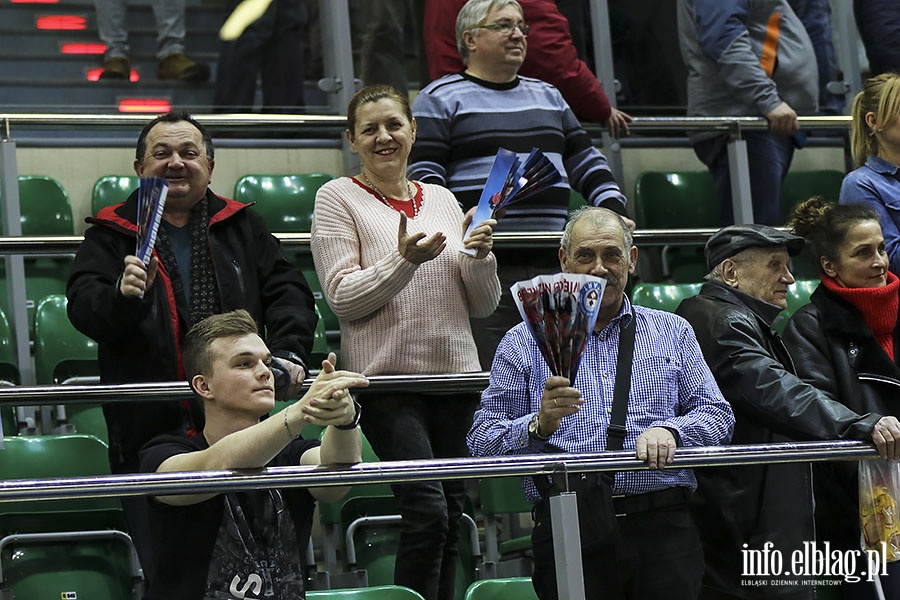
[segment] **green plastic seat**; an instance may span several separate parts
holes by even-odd
[[[20,378],[10,325],[5,312],[0,309],[0,385],[7,385],[12,384],[17,386],[20,382]]]
[[[24,236],[69,236],[74,235],[74,220],[70,201],[68,195],[61,185],[53,177],[35,175],[19,176],[19,196],[21,231]]]
[[[19,176],[20,219],[22,236],[74,236],[73,214],[68,194],[55,179],[45,176]],[[28,257],[24,259],[26,301],[29,335],[33,336],[34,311],[37,303],[47,295],[65,292],[65,285],[71,270],[72,258],[67,256],[48,257]],[[6,275],[6,260],[0,260],[0,306],[9,314],[9,305],[5,281]]]
[[[290,233],[309,232],[311,227],[316,192],[325,183],[334,177],[323,173],[308,173],[296,175],[245,175],[236,182],[234,190],[234,199],[240,202],[255,203],[254,210],[262,215],[272,233]]]
[[[75,329],[68,318],[66,310],[67,301],[65,295],[51,295],[41,301],[35,312],[34,355],[36,383],[46,385],[69,383],[88,383],[97,381],[99,377],[96,342]],[[57,416],[61,422],[71,424],[78,433],[92,434],[104,442],[108,442],[108,433],[101,406],[97,404],[71,404],[66,406],[64,412],[59,412]]]
[[[796,205],[814,196],[823,196],[826,201],[837,203],[839,198],[840,189],[844,176],[843,171],[830,169],[807,171],[789,171],[782,183],[781,192],[781,206],[782,216],[785,223],[789,220]]]
[[[411,589],[405,587],[392,585],[384,585],[365,588],[347,589],[340,589],[320,591],[311,591],[307,592],[306,597],[310,600],[423,600],[421,595]]]
[[[107,446],[99,439],[90,435],[67,435],[6,437],[0,456],[0,478],[5,480],[95,476],[110,475]],[[78,498],[65,500],[12,501],[0,502],[0,533],[7,535],[11,533],[37,533],[102,529],[124,529],[125,523],[120,501],[116,498]]]
[[[125,600],[132,598],[140,579],[135,553],[129,539],[121,533],[125,527],[123,512],[118,498],[80,498],[67,500],[14,501],[0,503],[0,557],[3,567],[3,580],[0,584],[0,593],[10,593],[12,598],[69,597],[93,597]],[[6,437],[0,457],[0,479],[26,479],[109,475],[107,448],[101,440],[89,435],[61,435],[57,436]],[[31,534],[40,534],[45,537],[36,541]]]
[[[635,285],[632,291],[631,298],[633,304],[674,313],[682,300],[696,295],[702,287],[702,283],[640,283]]]
[[[272,233],[309,233],[311,229],[316,193],[320,187],[335,177],[322,173],[308,173],[295,175],[245,175],[236,182],[234,190],[234,199],[241,202],[254,203],[253,209],[263,217]],[[300,268],[312,290],[327,333],[328,347],[335,352],[339,351],[339,326],[337,318],[325,302],[314,266],[311,253],[306,249],[283,248],[285,256]]]
[[[650,171],[641,173],[637,178],[635,184],[635,196],[636,222],[638,228],[645,229],[678,228],[718,228],[720,211],[720,203],[713,179],[707,170],[699,171],[659,172]]]
[[[67,301],[64,295],[51,295],[41,301],[36,310],[34,355],[36,380],[38,384],[60,384],[72,378],[95,377],[99,375],[97,360],[97,343],[74,328],[68,318],[66,310]]]
[[[720,215],[720,201],[711,175],[705,171],[648,172],[640,173],[635,184],[636,225],[641,229],[697,228],[718,228]],[[707,273],[702,245],[690,246],[664,246],[658,255],[663,277],[674,282],[696,282]]]
[[[397,514],[396,502],[389,484],[377,483],[353,486],[345,497],[336,502],[318,502],[319,516],[324,536],[325,565],[327,570],[333,573],[338,570],[336,559],[339,547],[345,556],[344,535],[351,521],[362,516],[386,514]],[[379,460],[363,433],[362,442],[362,454],[363,462],[375,462]]]
[[[530,534],[523,536],[501,540],[498,534],[500,527],[499,519],[504,516],[517,517],[523,514],[530,514],[533,507],[524,494],[521,477],[505,477],[501,478],[487,478],[479,480],[481,511],[484,517],[485,547],[485,562],[482,569],[489,578],[511,574],[526,575],[531,573],[531,562],[523,556],[532,547]]]
[[[102,208],[124,202],[133,191],[139,187],[139,177],[136,175],[107,175],[99,178],[93,186],[91,208],[92,214],[96,215]]]
[[[489,579],[476,581],[469,587],[465,596],[465,600],[537,600],[537,596],[534,590],[530,577],[517,577],[513,578]]]
[[[17,361],[12,340],[12,335],[9,323],[4,312],[0,309],[0,386],[18,385],[20,381],[20,376],[17,366]],[[2,406],[0,410],[0,422],[2,422],[2,431],[5,436],[16,435],[18,427],[14,406]]]
[[[398,517],[387,522],[369,523],[356,528],[353,537],[353,548],[357,562],[345,565],[348,572],[366,570],[368,586],[381,586],[393,583],[396,554],[399,543],[400,529],[397,502],[388,483],[354,485],[341,501],[330,503],[319,502],[319,517],[323,532],[323,548],[325,556],[325,569],[332,574],[332,581],[339,570],[336,560],[337,548],[343,548],[343,556],[347,557],[348,553],[345,544],[345,535],[352,522],[365,517]],[[467,535],[463,533],[460,539],[456,576],[457,600],[462,600],[464,591],[474,578],[475,560]],[[375,462],[379,460],[363,433],[362,444],[362,462]]]

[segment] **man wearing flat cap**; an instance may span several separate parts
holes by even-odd
[[[732,405],[736,420],[732,444],[760,444],[813,439],[854,439],[872,441],[872,431],[878,416],[856,414],[797,377],[791,357],[772,325],[786,305],[787,288],[795,281],[790,271],[790,258],[802,251],[804,239],[771,227],[751,224],[725,227],[712,236],[706,244],[707,282],[696,297],[684,300],[675,312],[692,324],[703,353],[727,401]],[[811,473],[809,462],[697,469],[698,489],[692,505],[703,545],[707,566],[700,599],[814,599],[814,586],[802,584],[790,569],[792,553],[814,539]],[[798,580],[796,585],[778,585],[769,578],[745,572],[749,552],[768,550],[770,556],[779,551],[785,565],[777,580]]]

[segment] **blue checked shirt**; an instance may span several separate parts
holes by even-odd
[[[631,305],[626,297],[621,312],[601,331],[592,333],[588,340],[574,384],[586,401],[577,413],[563,418],[559,428],[546,443],[532,440],[527,433],[528,423],[538,411],[545,381],[552,375],[525,323],[521,323],[507,333],[498,347],[491,370],[489,387],[482,393],[481,405],[466,440],[473,456],[540,453],[548,442],[566,452],[597,452],[605,450],[607,431],[612,406],[618,348],[620,320],[630,318]],[[636,334],[624,449],[634,449],[637,437],[649,427],[665,427],[675,432],[679,446],[713,446],[730,441],[734,423],[732,408],[724,399],[704,359],[691,326],[682,318],[670,313],[634,306]],[[614,493],[632,495],[678,486],[696,489],[696,481],[691,469],[671,469],[616,472]],[[531,477],[525,477],[524,484],[526,495],[534,502],[540,498]]]

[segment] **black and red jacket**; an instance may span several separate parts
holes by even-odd
[[[98,343],[100,376],[103,383],[128,383],[184,380],[180,345],[190,324],[189,309],[183,297],[173,294],[170,277],[161,262],[156,280],[142,299],[121,296],[118,283],[124,267],[124,257],[135,253],[137,200],[136,191],[123,203],[100,210],[97,216],[85,220],[93,225],[86,232],[67,284],[68,316],[75,327]],[[248,209],[249,205],[219,197],[207,190],[210,223],[209,242],[223,312],[244,308],[255,318],[273,355],[294,353],[308,363],[316,321],[313,295],[300,270],[283,256],[279,241],[270,233],[261,216]],[[203,424],[185,420],[186,414],[180,403],[167,401],[104,405],[109,434],[111,464],[114,472],[137,472],[140,446],[159,434]]]

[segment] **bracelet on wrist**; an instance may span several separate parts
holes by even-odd
[[[283,411],[283,424],[286,431],[288,435],[292,440],[296,440],[300,437],[300,433],[294,434],[291,430],[288,421],[288,411],[290,406]]]

